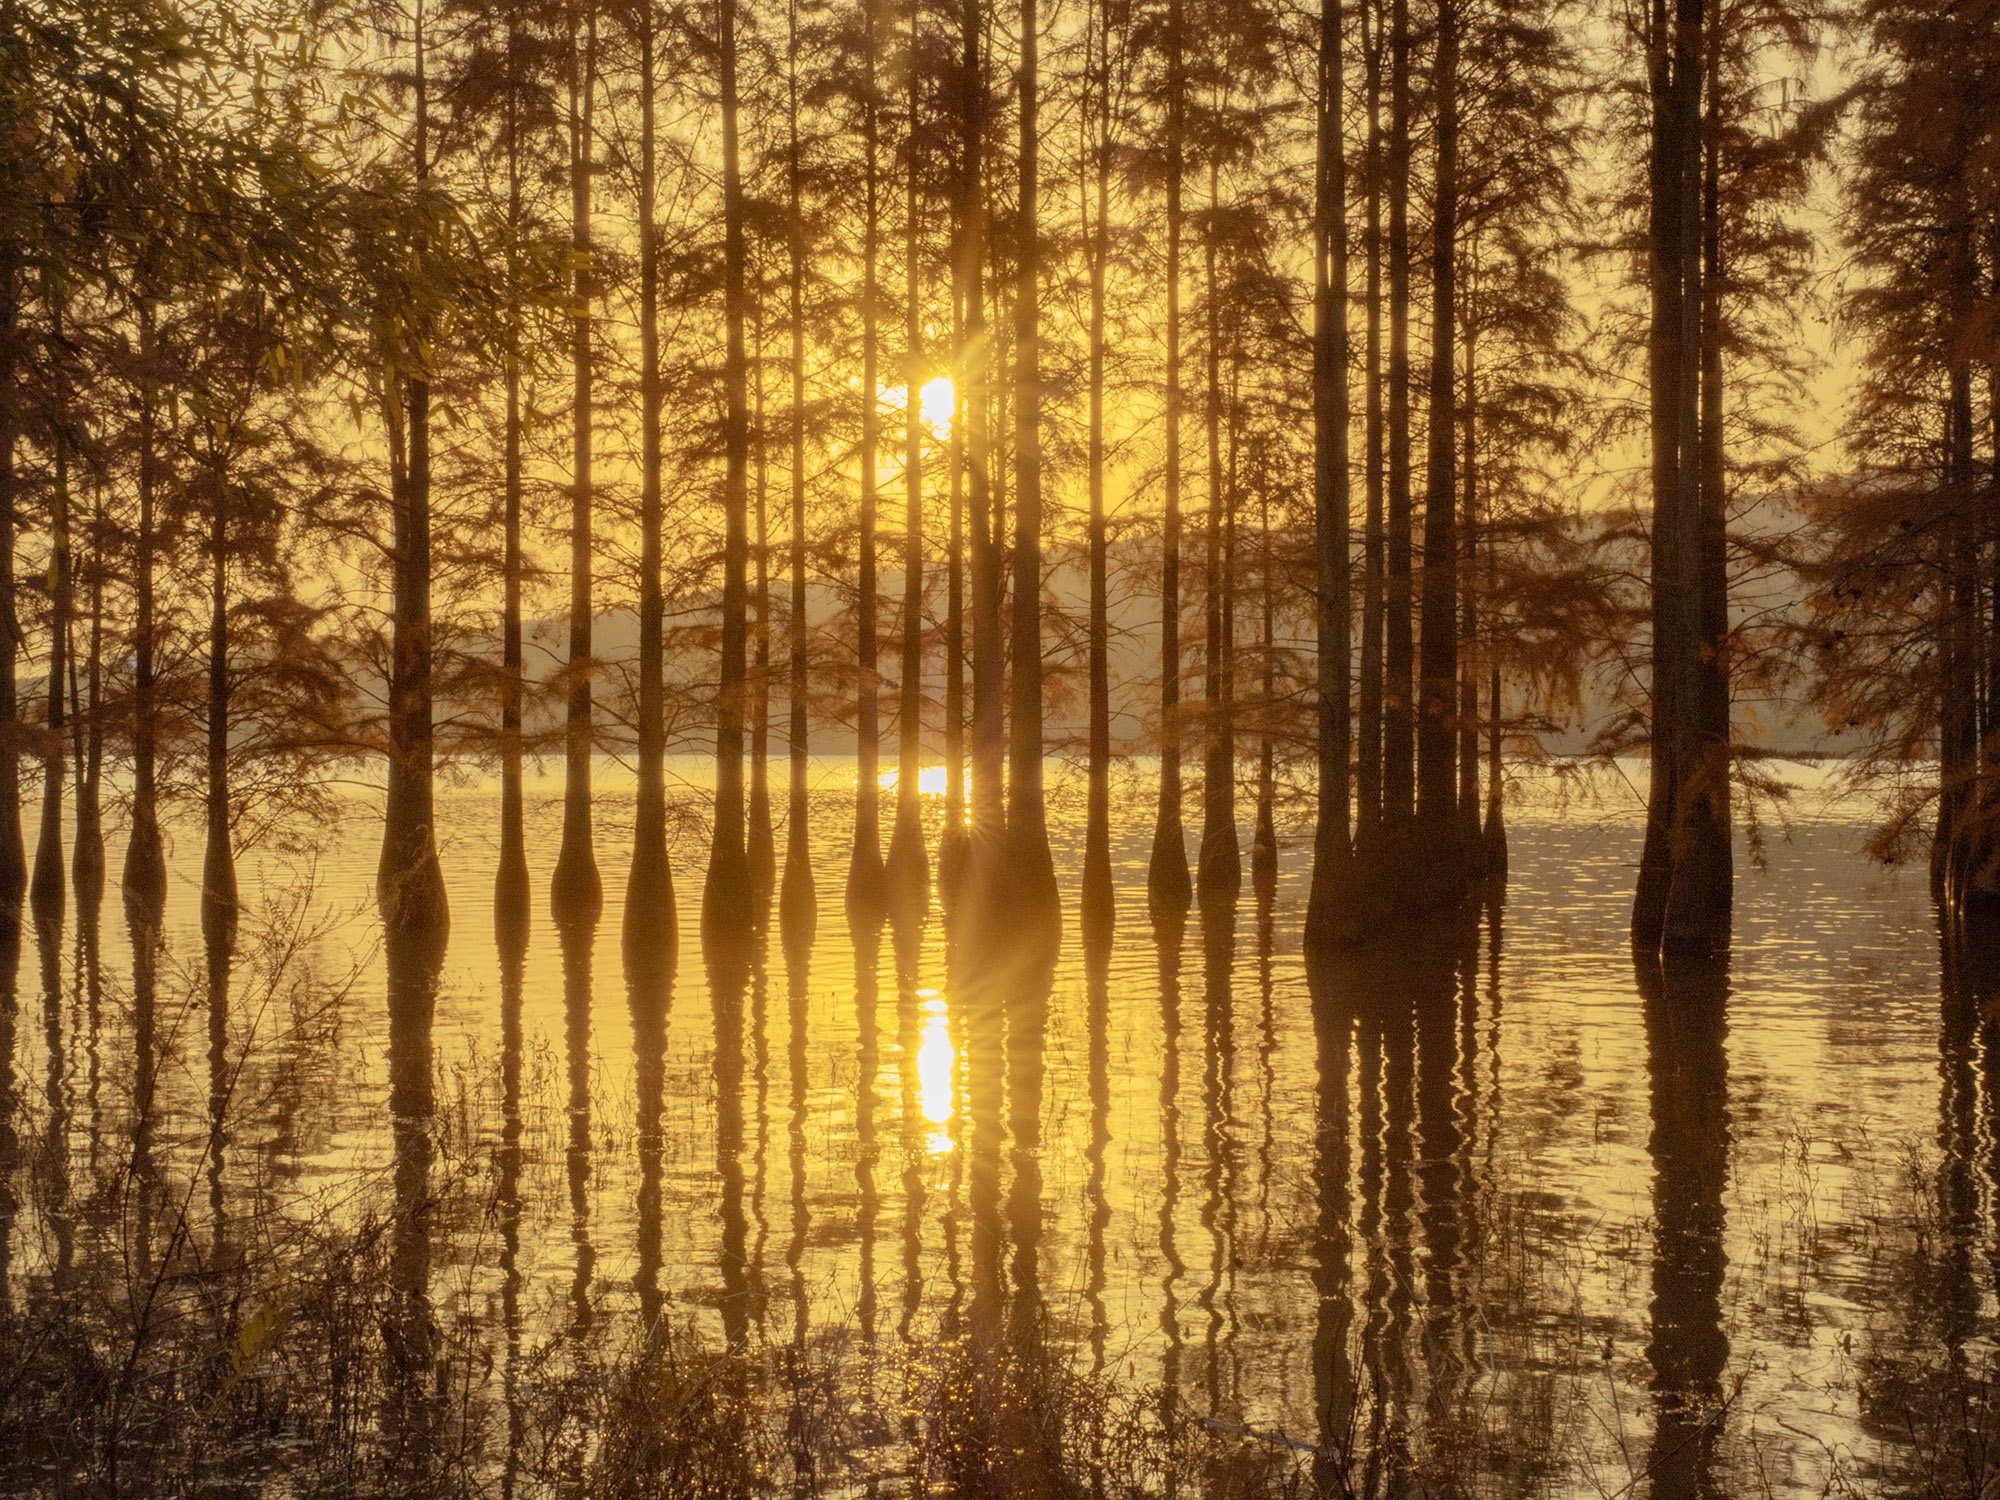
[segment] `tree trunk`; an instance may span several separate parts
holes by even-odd
[[[1087,15],[1085,89],[1091,88],[1088,27],[1094,23],[1099,51],[1093,98],[1087,94],[1083,115],[1084,151],[1094,183],[1095,207],[1085,191],[1081,227],[1089,255],[1089,375],[1086,474],[1088,490],[1089,654],[1088,786],[1080,916],[1087,944],[1100,945],[1109,940],[1115,921],[1115,900],[1109,854],[1109,764],[1108,617],[1104,453],[1104,407],[1107,259],[1109,248],[1108,202],[1112,153],[1109,55],[1110,21],[1108,7],[1099,0]]]
[[[633,854],[628,876],[622,934],[628,973],[662,974],[671,968],[677,945],[677,914],[665,824],[663,635],[664,631],[661,410],[663,405],[658,320],[658,269],[655,15],[651,0],[642,0],[636,11],[639,50],[641,129],[638,190],[639,228],[641,488],[641,556],[640,560],[638,778]]]
[[[850,923],[879,921],[885,909],[886,879],[879,848],[879,675],[877,627],[878,588],[876,544],[879,429],[879,198],[876,0],[861,0],[866,49],[863,106],[864,186],[859,540],[859,591],[857,605],[857,771],[855,823],[846,894]]]
[[[1391,118],[1388,156],[1389,224],[1388,513],[1384,706],[1383,826],[1392,837],[1406,832],[1412,814],[1414,795],[1413,736],[1413,678],[1414,674],[1410,402],[1409,320],[1411,266],[1408,219],[1411,161],[1410,41],[1407,0],[1391,0]]]
[[[441,951],[449,926],[448,904],[436,851],[434,827],[431,662],[429,472],[429,383],[413,375],[406,381],[406,404],[396,401],[393,381],[389,405],[393,508],[392,556],[394,586],[389,726],[390,754],[383,857],[378,872],[378,902],[392,943],[408,942]]]
[[[749,876],[745,838],[743,778],[743,708],[746,672],[748,507],[748,415],[745,340],[745,209],[740,169],[735,26],[737,0],[719,0],[719,41],[723,142],[726,429],[724,579],[717,725],[716,796],[711,854],[706,877],[702,920],[704,937],[718,956],[732,957],[749,932]]]
[[[921,920],[928,905],[929,872],[920,805],[923,599],[922,509],[923,491],[921,394],[925,371],[921,296],[919,171],[921,156],[919,25],[920,5],[913,0],[910,15],[908,86],[909,124],[905,248],[906,317],[905,324],[904,583],[898,717],[898,769],[896,811],[886,870],[900,914]]]
[[[938,881],[941,901],[948,911],[956,906],[962,886],[966,848],[965,721],[965,634],[964,563],[967,541],[965,529],[965,425],[968,416],[965,369],[960,362],[964,345],[964,289],[955,253],[953,271],[952,346],[954,362],[953,399],[948,455],[950,471],[949,538],[946,561],[946,671],[945,710],[946,810],[938,857]],[[954,246],[964,233],[962,223],[953,224]],[[962,205],[954,214],[962,218]]]
[[[796,3],[787,3],[787,281],[790,334],[791,454],[788,654],[789,678],[787,850],[779,898],[782,933],[788,952],[809,950],[816,929],[817,903],[811,860],[807,777],[809,762],[806,550],[805,533],[805,346],[804,303],[805,247],[798,114],[798,40]]]
[[[1671,836],[1680,776],[1670,732],[1678,711],[1672,654],[1675,635],[1676,589],[1680,572],[1674,519],[1679,470],[1679,398],[1681,313],[1684,279],[1679,260],[1682,132],[1668,0],[1651,0],[1648,43],[1651,132],[1649,147],[1649,320],[1648,371],[1651,454],[1651,732],[1647,821],[1634,898],[1632,940],[1635,951],[1656,956],[1664,923],[1671,868]]]
[[[227,947],[232,943],[238,920],[239,896],[231,842],[228,772],[228,742],[230,689],[227,596],[228,512],[228,476],[219,454],[214,464],[209,546],[210,578],[205,787],[206,831],[201,912],[204,935],[211,946]]]
[[[1700,397],[1702,354],[1702,201],[1701,118],[1704,0],[1677,0],[1674,84],[1677,138],[1672,188],[1677,198],[1672,272],[1678,279],[1674,431],[1677,450],[1672,499],[1673,561],[1668,666],[1676,711],[1667,723],[1675,774],[1675,798],[1668,817],[1668,886],[1660,914],[1662,948],[1691,955],[1707,952],[1714,936],[1705,918],[1704,873],[1687,863],[1695,851],[1708,849],[1709,798],[1697,786],[1702,774],[1700,554],[1701,550]]]
[[[1384,497],[1386,455],[1383,393],[1382,298],[1382,133],[1380,119],[1382,47],[1378,0],[1360,0],[1367,91],[1366,324],[1364,586],[1360,672],[1359,745],[1356,761],[1357,800],[1356,843],[1371,848],[1381,823],[1383,796],[1385,574]],[[1369,28],[1371,13],[1378,17],[1372,33]]]
[[[1456,0],[1439,0],[1433,88],[1435,161],[1432,243],[1433,284],[1421,644],[1421,689],[1417,729],[1418,813],[1423,904],[1445,908],[1463,897],[1464,873],[1456,812],[1457,611],[1456,590],[1458,567],[1455,405],[1457,64],[1458,44]]]
[[[755,633],[749,799],[746,854],[755,921],[765,923],[776,878],[775,848],[769,794],[770,614],[768,514],[768,458],[764,406],[763,292],[760,284],[756,302],[753,416],[756,450],[755,506]]]
[[[90,640],[86,664],[87,696],[79,708],[74,660],[70,667],[77,795],[76,835],[72,856],[72,879],[86,927],[94,930],[105,886],[105,860],[101,811],[102,724],[101,719],[102,614],[106,536],[101,484],[94,488],[90,549]]]
[[[1220,208],[1218,167],[1212,153],[1209,166],[1210,221],[1204,239],[1206,392],[1204,412],[1208,463],[1204,600],[1205,604],[1203,826],[1198,856],[1197,888],[1204,905],[1233,902],[1241,888],[1241,857],[1234,812],[1234,738],[1226,684],[1231,643],[1225,637],[1227,579],[1224,556],[1229,500],[1224,484],[1221,437],[1220,326],[1217,263]]]
[[[1037,0],[1022,0],[1019,85],[1018,283],[1015,302],[1014,485],[1015,552],[1011,652],[1008,835],[1011,848],[1009,902],[1037,958],[1053,959],[1061,924],[1060,901],[1046,827],[1042,750],[1041,555],[1043,540],[1039,310],[1038,170],[1039,166]]]
[[[1149,907],[1155,922],[1184,918],[1192,900],[1182,819],[1180,688],[1181,401],[1180,268],[1183,227],[1182,188],[1185,116],[1182,0],[1169,0],[1167,14],[1167,103],[1165,127],[1165,253],[1166,257],[1165,340],[1165,425],[1161,643],[1161,761],[1158,809],[1149,865]]]
[[[1347,177],[1343,135],[1344,77],[1341,0],[1322,4],[1318,55],[1314,233],[1315,247],[1313,368],[1318,744],[1318,794],[1313,879],[1307,914],[1307,939],[1323,943],[1338,930],[1348,936],[1355,931],[1349,822],[1351,601],[1350,596],[1350,515],[1346,217]]]
[[[970,548],[973,597],[971,819],[967,857],[967,903],[977,926],[983,926],[993,903],[1005,830],[1004,771],[1004,646],[1001,615],[1001,521],[995,501],[990,405],[995,395],[992,373],[997,366],[989,343],[985,294],[986,216],[983,176],[985,142],[986,78],[981,49],[981,0],[966,0],[962,11],[964,200],[960,262],[967,309],[961,365],[967,411],[967,457],[971,528]]]
[[[1972,471],[1970,427],[1971,398],[1969,365],[1961,358],[1949,370],[1945,414],[1946,452],[1945,490],[1947,510],[1941,543],[1942,559],[1938,586],[1939,650],[1939,798],[1931,861],[1932,892],[1953,919],[1963,917],[1963,876],[1977,774],[1976,732],[1972,677],[1972,616],[1975,609],[1968,518]]]
[[[521,528],[523,489],[522,423],[520,398],[522,309],[518,301],[509,301],[508,312],[504,442],[503,589],[501,713],[501,824],[499,858],[495,884],[495,925],[503,947],[511,951],[526,941],[530,906],[530,881],[525,852],[522,723],[524,684],[522,640],[522,572]],[[510,76],[506,109],[509,243],[519,240],[523,227],[520,133],[519,78]],[[510,71],[515,67],[520,45],[518,8],[510,6],[507,39]]]
[[[1684,293],[1686,312],[1697,314],[1699,404],[1696,453],[1683,459],[1698,486],[1687,592],[1694,614],[1690,680],[1698,719],[1676,819],[1672,874],[1663,921],[1662,944],[1670,953],[1706,955],[1727,940],[1732,902],[1730,691],[1727,670],[1728,599],[1720,289],[1719,86],[1720,36],[1706,37],[1708,82],[1707,126],[1697,152],[1691,142],[1685,170],[1691,179],[1699,173],[1700,197],[1685,189],[1683,206],[1699,202],[1699,244],[1684,246],[1691,268],[1699,268]],[[1689,225],[1683,239],[1693,240],[1698,226]],[[1683,379],[1691,361],[1682,359]]]
[[[18,269],[11,263],[0,269],[0,358],[6,361],[0,385],[0,612],[0,724],[0,929],[17,928],[28,875],[21,824],[19,755],[21,730],[18,699],[19,618],[14,573],[17,486],[15,456],[20,429],[12,359],[19,315],[20,278]]]
[[[392,483],[392,633],[389,696],[389,751],[384,840],[377,881],[378,904],[392,953],[427,962],[442,952],[449,930],[448,904],[435,843],[433,785],[433,729],[430,549],[430,396],[426,342],[419,331],[399,353],[409,364],[400,374],[392,368],[384,385]],[[420,187],[428,181],[428,99],[423,8],[418,3],[415,20],[416,118],[412,141],[415,177]],[[421,255],[421,237],[413,247]]]
[[[584,0],[569,0],[568,71],[572,251],[575,263],[572,293],[573,453],[570,529],[570,599],[565,752],[565,799],[562,837],[551,886],[551,909],[558,923],[594,923],[602,908],[602,884],[595,858],[592,828],[593,675],[593,451],[591,297],[593,126],[596,55],[595,11],[579,25]]]
[[[1464,498],[1459,540],[1459,623],[1456,823],[1463,867],[1468,879],[1484,875],[1480,828],[1480,792],[1479,692],[1477,666],[1479,631],[1476,567],[1481,538],[1478,474],[1478,404],[1476,335],[1469,327],[1464,334]],[[1471,271],[1477,275],[1476,257]]]
[[[1275,563],[1268,488],[1260,486],[1259,554],[1260,558],[1260,614],[1259,653],[1262,665],[1261,719],[1256,807],[1251,860],[1253,890],[1260,905],[1267,907],[1274,898],[1277,861],[1274,813],[1275,787],[1274,746],[1271,721],[1275,708]]]
[[[158,397],[152,376],[156,322],[152,302],[142,299],[138,305],[141,362],[139,427],[138,520],[135,548],[134,714],[133,718],[134,784],[130,832],[121,882],[129,912],[148,928],[158,928],[166,895],[166,868],[157,812],[157,755],[158,715],[155,652],[155,572]],[[0,648],[0,693],[8,694],[9,702],[0,705],[0,714],[11,721],[12,636]],[[18,799],[0,790],[0,818],[12,806],[18,819]],[[0,588],[11,582],[11,566],[0,577]],[[10,748],[1,753],[10,765],[14,756]],[[0,530],[11,530],[4,517],[0,517]],[[5,833],[0,831],[0,852],[5,849]]]
[[[38,922],[60,921],[66,902],[62,844],[64,681],[69,641],[72,576],[72,561],[69,543],[69,457],[66,437],[58,431],[53,438],[53,488],[50,498],[50,657],[47,684],[47,722],[49,733],[44,745],[42,809],[29,902]],[[59,302],[50,309],[53,337],[62,338],[63,309]]]
[[[1491,652],[1488,695],[1491,718],[1488,735],[1486,800],[1483,829],[1479,829],[1479,869],[1488,878],[1504,878],[1507,866],[1502,774],[1502,687],[1498,652],[1499,630],[1492,617],[1498,594],[1497,544],[1489,516],[1482,547],[1485,564],[1485,585],[1489,603],[1487,633],[1495,648]],[[1467,343],[1467,529],[1478,536],[1478,517],[1473,496],[1478,471],[1477,426],[1480,409],[1474,344],[1469,336]],[[1468,634],[1476,636],[1478,622],[1471,612],[1470,583],[1468,579]],[[1477,767],[1473,771],[1473,825],[1477,827]],[[1477,735],[1474,728],[1468,757],[1477,757]]]

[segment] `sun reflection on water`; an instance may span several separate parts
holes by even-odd
[[[921,767],[918,774],[918,791],[920,796],[943,796],[947,789],[947,767],[941,764]],[[897,789],[899,778],[897,769],[891,768],[878,772],[878,788],[886,793]]]
[[[937,989],[918,990],[917,996],[922,1005],[923,1017],[917,1060],[919,1101],[923,1119],[930,1128],[926,1149],[933,1155],[950,1153],[953,1145],[948,1127],[956,1105],[956,1057],[945,1000]]]

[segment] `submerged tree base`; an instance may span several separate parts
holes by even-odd
[[[1351,853],[1339,850],[1316,857],[1306,928],[1308,950],[1327,953],[1398,941],[1407,929],[1454,918],[1505,885],[1504,840],[1497,868],[1485,839],[1465,840],[1456,823],[1430,828],[1411,822],[1398,834],[1371,833],[1359,840]]]

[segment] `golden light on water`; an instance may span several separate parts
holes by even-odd
[[[918,791],[920,796],[943,796],[947,789],[947,768],[942,765],[920,767],[918,777]],[[885,792],[896,790],[899,780],[898,771],[892,768],[878,773],[878,787]]]
[[[953,1148],[948,1126],[955,1108],[956,1055],[950,1031],[946,1002],[937,990],[918,990],[923,1016],[917,1059],[919,1101],[923,1119],[930,1128],[927,1145],[930,1154],[946,1154]]]

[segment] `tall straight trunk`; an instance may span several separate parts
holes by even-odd
[[[440,948],[449,930],[448,904],[435,844],[433,707],[431,685],[429,380],[414,374],[401,383],[401,401],[392,394],[389,406],[392,469],[394,586],[389,726],[390,744],[383,857],[378,872],[378,903],[391,938]]]
[[[207,670],[205,811],[206,831],[201,912],[204,934],[210,943],[228,944],[236,929],[239,909],[238,886],[232,851],[229,802],[228,743],[230,688],[227,577],[228,531],[228,476],[220,453],[213,462],[209,546],[209,633]]]
[[[1668,0],[1650,0],[1648,45],[1650,102],[1648,264],[1649,298],[1648,384],[1650,441],[1651,555],[1651,726],[1647,820],[1634,900],[1632,939],[1635,952],[1658,954],[1671,875],[1671,834],[1680,778],[1670,730],[1679,714],[1672,658],[1679,570],[1675,508],[1680,465],[1679,404],[1681,309],[1684,281],[1679,260],[1682,132]]]
[[[717,705],[716,795],[711,853],[706,876],[702,922],[705,939],[731,954],[749,930],[749,875],[745,837],[743,769],[743,713],[746,670],[748,509],[748,413],[745,338],[745,208],[740,166],[735,25],[737,0],[719,0],[719,64],[723,129],[725,376],[725,533],[720,672]]]
[[[908,111],[909,115],[905,241],[905,429],[904,476],[905,496],[901,673],[898,710],[898,770],[896,812],[888,856],[888,874],[904,912],[920,916],[927,904],[929,879],[920,805],[923,599],[922,511],[923,489],[921,393],[926,369],[922,322],[919,173],[921,162],[919,23],[921,4],[913,0],[909,21]]]
[[[658,316],[658,267],[655,14],[651,0],[642,0],[635,13],[640,68],[639,233],[641,481],[641,555],[640,559],[638,777],[633,856],[628,874],[623,932],[628,971],[635,967],[654,972],[665,969],[677,944],[677,912],[667,844],[664,774],[664,662],[663,529],[661,417],[663,402]]]
[[[1949,368],[1945,409],[1946,458],[1945,489],[1947,502],[1937,603],[1939,623],[1939,798],[1931,861],[1932,890],[1953,916],[1962,915],[1963,888],[1960,883],[1977,773],[1972,636],[1975,591],[1968,516],[1972,474],[1970,367],[1960,358]]]
[[[72,880],[87,927],[94,925],[101,904],[105,880],[105,861],[101,809],[102,724],[100,715],[105,535],[102,484],[94,486],[90,543],[90,637],[85,669],[87,695],[79,705],[74,658],[70,667],[77,808],[76,833],[72,855]]]
[[[1161,760],[1158,809],[1149,865],[1149,907],[1155,922],[1184,917],[1192,898],[1182,820],[1180,689],[1181,402],[1180,285],[1181,244],[1184,226],[1182,200],[1185,118],[1182,0],[1169,0],[1167,15],[1167,91],[1165,131],[1165,424],[1161,639]]]
[[[940,896],[948,907],[956,905],[962,878],[966,845],[965,724],[966,690],[966,634],[964,580],[966,538],[965,517],[965,425],[968,414],[963,367],[957,367],[953,380],[953,403],[948,448],[950,474],[948,546],[946,560],[945,816],[938,857]],[[953,361],[958,361],[964,340],[964,291],[954,253],[951,345]],[[953,249],[963,234],[961,208],[954,206]]]
[[[1015,501],[1014,593],[1011,638],[1011,691],[1008,832],[1010,847],[1010,898],[1018,918],[1051,955],[1060,931],[1060,901],[1047,833],[1044,793],[1042,723],[1043,670],[1041,636],[1043,516],[1042,495],[1038,183],[1039,165],[1037,0],[1022,0],[1019,84],[1018,277],[1015,307],[1014,473]]]
[[[1414,795],[1413,736],[1413,678],[1414,674],[1409,325],[1411,267],[1408,216],[1411,164],[1410,38],[1407,0],[1392,0],[1390,29],[1391,113],[1387,160],[1389,208],[1389,301],[1387,537],[1384,711],[1383,823],[1391,832],[1405,828],[1412,814]]]
[[[1459,576],[1460,591],[1457,820],[1462,851],[1468,875],[1483,873],[1480,843],[1480,765],[1478,656],[1480,623],[1476,568],[1482,537],[1479,511],[1477,343],[1474,331],[1468,328],[1464,335],[1464,497],[1460,541]]]
[[[1706,40],[1707,120],[1700,144],[1700,278],[1683,292],[1689,310],[1699,310],[1699,378],[1698,451],[1690,461],[1699,491],[1690,595],[1696,619],[1692,681],[1697,712],[1696,739],[1680,801],[1662,943],[1670,951],[1705,953],[1726,937],[1732,902],[1730,695],[1727,662],[1728,604],[1721,308],[1719,28],[1711,28]],[[1689,149],[1688,173],[1695,173],[1697,152]]]
[[[1349,770],[1350,766],[1350,662],[1351,656],[1349,419],[1347,297],[1347,171],[1343,137],[1344,77],[1340,0],[1322,3],[1318,54],[1314,229],[1315,252],[1313,372],[1316,593],[1318,792],[1314,868],[1307,918],[1308,938],[1323,940],[1346,915],[1351,867]]]
[[[763,296],[761,286],[756,298],[752,423],[756,447],[754,505],[755,546],[754,649],[752,683],[750,773],[746,854],[755,916],[760,924],[766,919],[777,873],[768,779],[770,684],[770,613],[768,502],[768,445],[764,408]]]
[[[593,578],[593,384],[590,309],[591,296],[593,128],[596,55],[595,12],[579,17],[589,0],[569,0],[568,119],[570,142],[571,238],[574,266],[571,296],[573,460],[570,525],[570,595],[565,752],[565,793],[563,831],[551,887],[552,911],[559,922],[594,922],[602,907],[602,885],[594,854],[591,798],[594,706],[592,690]]]
[[[1231,367],[1226,397],[1226,456],[1223,492],[1226,500],[1223,521],[1221,640],[1221,710],[1228,761],[1230,804],[1229,834],[1234,842],[1235,742],[1237,727],[1237,678],[1238,662],[1236,621],[1240,582],[1242,401],[1241,384],[1244,354],[1240,322],[1232,317],[1230,333]],[[1240,886],[1240,857],[1237,878]]]
[[[157,760],[158,720],[155,626],[155,589],[158,397],[151,367],[156,354],[156,316],[150,298],[138,301],[140,376],[138,494],[139,510],[134,559],[135,598],[133,747],[134,781],[131,823],[121,883],[129,911],[147,927],[157,927],[166,897],[166,872],[163,843],[158,822]],[[12,640],[9,634],[0,656],[1,717],[12,719]],[[18,820],[18,799],[0,787],[0,819],[11,809]],[[11,580],[10,559],[0,583],[5,588]],[[5,859],[6,835],[0,831],[0,861]],[[0,515],[0,530],[11,531],[11,523]],[[10,454],[0,458],[0,467],[11,467]],[[10,766],[14,755],[10,746],[3,755]]]
[[[880,195],[876,0],[860,0],[864,27],[863,131],[864,181],[861,408],[857,628],[857,772],[855,822],[846,893],[849,920],[877,920],[883,912],[886,891],[879,830],[879,733],[878,592],[876,543],[879,434],[879,285]]]
[[[1262,668],[1257,794],[1251,861],[1253,889],[1260,903],[1268,903],[1274,895],[1276,874],[1275,802],[1275,767],[1272,719],[1275,709],[1275,567],[1268,487],[1260,486],[1259,546],[1260,572],[1259,656]]]
[[[1709,735],[1704,714],[1702,555],[1704,549],[1702,427],[1705,310],[1704,275],[1702,108],[1706,63],[1704,0],[1677,0],[1675,79],[1680,144],[1675,184],[1678,203],[1674,259],[1680,280],[1675,425],[1678,454],[1673,501],[1675,574],[1671,665],[1677,711],[1670,724],[1677,783],[1669,843],[1670,873],[1659,938],[1665,952],[1704,956],[1727,937],[1726,907],[1719,922],[1715,903],[1719,845],[1726,843],[1727,740]]]
[[[991,531],[996,572],[995,587],[1000,633],[1000,691],[1003,710],[1000,732],[1005,743],[1005,713],[1010,706],[1007,688],[1012,619],[1012,548],[1008,531],[1012,427],[1011,414],[1012,329],[1007,300],[1012,279],[1005,261],[1005,243],[999,236],[988,236],[990,304],[989,317],[992,345],[987,384],[991,410],[989,458],[992,492]],[[999,145],[989,145],[994,158],[988,162],[988,191],[997,193],[1003,153]],[[989,221],[994,208],[988,203]]]
[[[17,927],[28,874],[21,823],[19,755],[18,640],[14,629],[0,627],[0,928]],[[0,352],[7,362],[0,390],[0,605],[6,621],[19,622],[14,572],[17,489],[15,459],[20,430],[11,352],[16,346],[21,278],[18,268],[10,262],[0,269]]]
[[[790,453],[790,612],[788,626],[789,677],[787,849],[779,899],[783,934],[788,950],[809,948],[816,927],[817,903],[810,853],[807,776],[809,759],[806,550],[805,531],[805,341],[804,308],[805,246],[799,130],[797,0],[787,0],[787,285],[790,337],[791,448]]]
[[[60,920],[66,899],[62,846],[64,683],[69,644],[72,572],[69,526],[69,454],[66,436],[58,430],[53,437],[53,487],[50,499],[50,656],[47,683],[47,724],[49,733],[44,745],[42,811],[30,891],[30,904],[38,921]],[[61,341],[64,309],[59,297],[50,306],[54,340]]]
[[[1385,447],[1382,322],[1382,219],[1383,147],[1381,123],[1382,44],[1378,0],[1360,0],[1367,91],[1366,200],[1364,251],[1366,260],[1365,479],[1364,560],[1358,732],[1360,741],[1356,757],[1356,842],[1370,840],[1380,825],[1382,812],[1385,591],[1384,521]],[[1379,17],[1371,34],[1370,16]]]
[[[967,414],[966,460],[971,529],[972,631],[972,738],[968,869],[972,909],[983,923],[1005,830],[1004,773],[1004,647],[1001,618],[1001,532],[995,504],[991,422],[995,361],[989,342],[985,287],[986,219],[984,176],[986,85],[981,43],[981,0],[964,0],[962,12],[962,159],[964,172],[960,272],[967,310],[960,366]]]
[[[1504,819],[1503,744],[1504,707],[1502,674],[1496,652],[1490,668],[1488,697],[1491,717],[1488,730],[1486,807],[1482,836],[1485,867],[1490,876],[1504,876],[1508,867],[1507,838]],[[1497,560],[1490,540],[1486,552],[1486,574],[1489,597],[1497,597]]]
[[[1456,591],[1458,567],[1455,403],[1457,70],[1458,30],[1455,0],[1439,0],[1433,79],[1435,159],[1432,228],[1432,307],[1421,641],[1421,686],[1417,731],[1417,808],[1424,868],[1419,871],[1433,901],[1447,904],[1461,895],[1464,879],[1456,813],[1457,619]]]
[[[523,431],[521,410],[522,308],[517,298],[510,297],[507,313],[507,356],[505,368],[502,673],[501,690],[501,825],[499,859],[495,883],[495,931],[508,938],[525,937],[530,905],[530,881],[525,850],[522,729],[524,686],[522,623],[522,572]],[[520,135],[522,130],[519,78],[509,77],[506,106],[509,256],[513,255],[524,228]],[[508,11],[507,44],[510,70],[516,67],[521,40],[519,7],[513,4]],[[520,274],[518,259],[510,266],[511,280]]]
[[[1233,901],[1241,888],[1240,848],[1234,814],[1234,735],[1226,686],[1229,644],[1225,639],[1225,537],[1229,501],[1223,477],[1220,360],[1221,333],[1217,268],[1220,206],[1218,166],[1212,153],[1209,166],[1210,221],[1204,239],[1205,394],[1204,413],[1208,462],[1204,592],[1205,596],[1203,824],[1198,854],[1197,889],[1204,903]]]
[[[1112,150],[1109,53],[1110,19],[1108,6],[1099,0],[1088,13],[1087,26],[1093,25],[1098,49],[1094,95],[1087,95],[1083,116],[1084,154],[1090,166],[1082,201],[1081,226],[1089,257],[1089,374],[1086,473],[1088,490],[1089,658],[1088,784],[1081,911],[1086,939],[1107,940],[1116,918],[1109,850],[1109,772],[1108,603],[1104,461],[1104,403],[1106,308],[1106,260],[1109,248],[1109,194]],[[1087,49],[1085,90],[1093,84]]]

